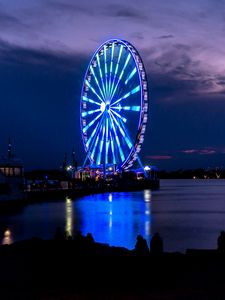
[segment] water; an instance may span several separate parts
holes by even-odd
[[[133,249],[136,241],[136,235],[141,234],[149,242],[153,233],[159,232],[163,238],[164,242],[164,249],[169,252],[174,251],[184,252],[188,248],[216,249],[217,245],[217,239],[219,232],[225,228],[225,180],[161,180],[161,186],[159,190],[152,191],[148,190],[136,192],[108,193],[88,196],[78,200],[74,201],[67,199],[61,202],[35,204],[27,206],[19,213],[15,215],[0,217],[0,236],[2,243],[8,243],[36,236],[46,239],[53,238],[57,225],[74,235],[78,229],[84,234],[91,232],[95,240],[103,243],[107,243],[112,246],[120,246]]]

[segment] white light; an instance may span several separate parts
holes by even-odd
[[[110,193],[108,197],[109,202],[112,202],[112,198],[113,198],[112,194]]]
[[[106,103],[102,101],[101,104],[100,109],[102,113],[105,111],[106,104],[104,104]]]
[[[70,164],[69,166],[67,166],[66,170],[69,171],[73,168],[72,167]]]
[[[148,166],[145,166],[144,169],[146,171],[150,171],[152,169]]]

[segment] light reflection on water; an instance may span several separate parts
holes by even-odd
[[[73,236],[73,204],[72,199],[71,199],[67,197],[66,200],[66,220],[65,224],[66,222],[65,230],[68,235]]]
[[[13,243],[13,240],[11,231],[8,229],[6,231],[5,229],[4,236],[2,241],[2,245],[9,245]]]
[[[212,249],[217,247],[217,238],[220,231],[225,229],[225,180],[161,180],[161,186],[159,190],[152,191],[148,190],[136,192],[108,193],[87,196],[78,200],[74,201],[68,198],[61,202],[35,204],[25,207],[23,211],[15,215],[0,217],[0,238],[3,243],[8,243],[29,238],[36,236],[46,239],[53,238],[57,227],[59,226],[73,236],[78,229],[84,234],[91,232],[96,241],[109,244],[115,246],[120,246],[133,249],[135,244],[137,235],[140,234],[147,239],[148,245],[151,238],[151,234],[159,232],[163,238],[166,251],[179,251],[183,252],[188,248],[205,248]],[[10,234],[6,231],[9,230]]]
[[[151,191],[146,192],[130,193],[108,193],[85,197],[84,199],[76,203],[76,208],[81,216],[85,216],[82,220],[82,224],[81,228],[83,233],[86,234],[91,231],[96,241],[107,243],[113,245],[122,246],[133,250],[136,240],[137,234],[140,234],[148,240],[150,239],[151,229],[150,231],[151,215],[151,209],[149,200]],[[145,194],[147,200],[145,201]]]

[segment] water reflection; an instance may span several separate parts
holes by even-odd
[[[66,211],[66,215],[65,230],[68,235],[72,236],[73,234],[73,205],[72,201],[68,196],[66,199],[66,207],[65,205]]]
[[[137,235],[140,234],[149,242],[151,231],[151,195],[150,191],[142,191],[144,192],[128,193],[108,193],[85,197],[81,200],[76,202],[74,206],[77,216],[79,210],[79,218],[82,220],[80,229],[85,236],[88,232],[92,233],[96,241],[109,243],[110,245],[121,246],[131,249],[133,249],[135,244]]]
[[[2,241],[2,245],[4,245],[8,244],[8,245],[13,243],[13,240],[11,231],[8,229],[6,231],[5,229],[4,236]]]

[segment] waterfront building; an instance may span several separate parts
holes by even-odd
[[[12,151],[12,147],[10,139],[9,139],[7,156],[2,156],[0,159],[0,192],[1,198],[0,198],[2,201],[4,195],[8,196],[3,199],[5,199],[21,197],[21,193],[23,192],[24,186],[24,169],[22,161],[14,156]]]

